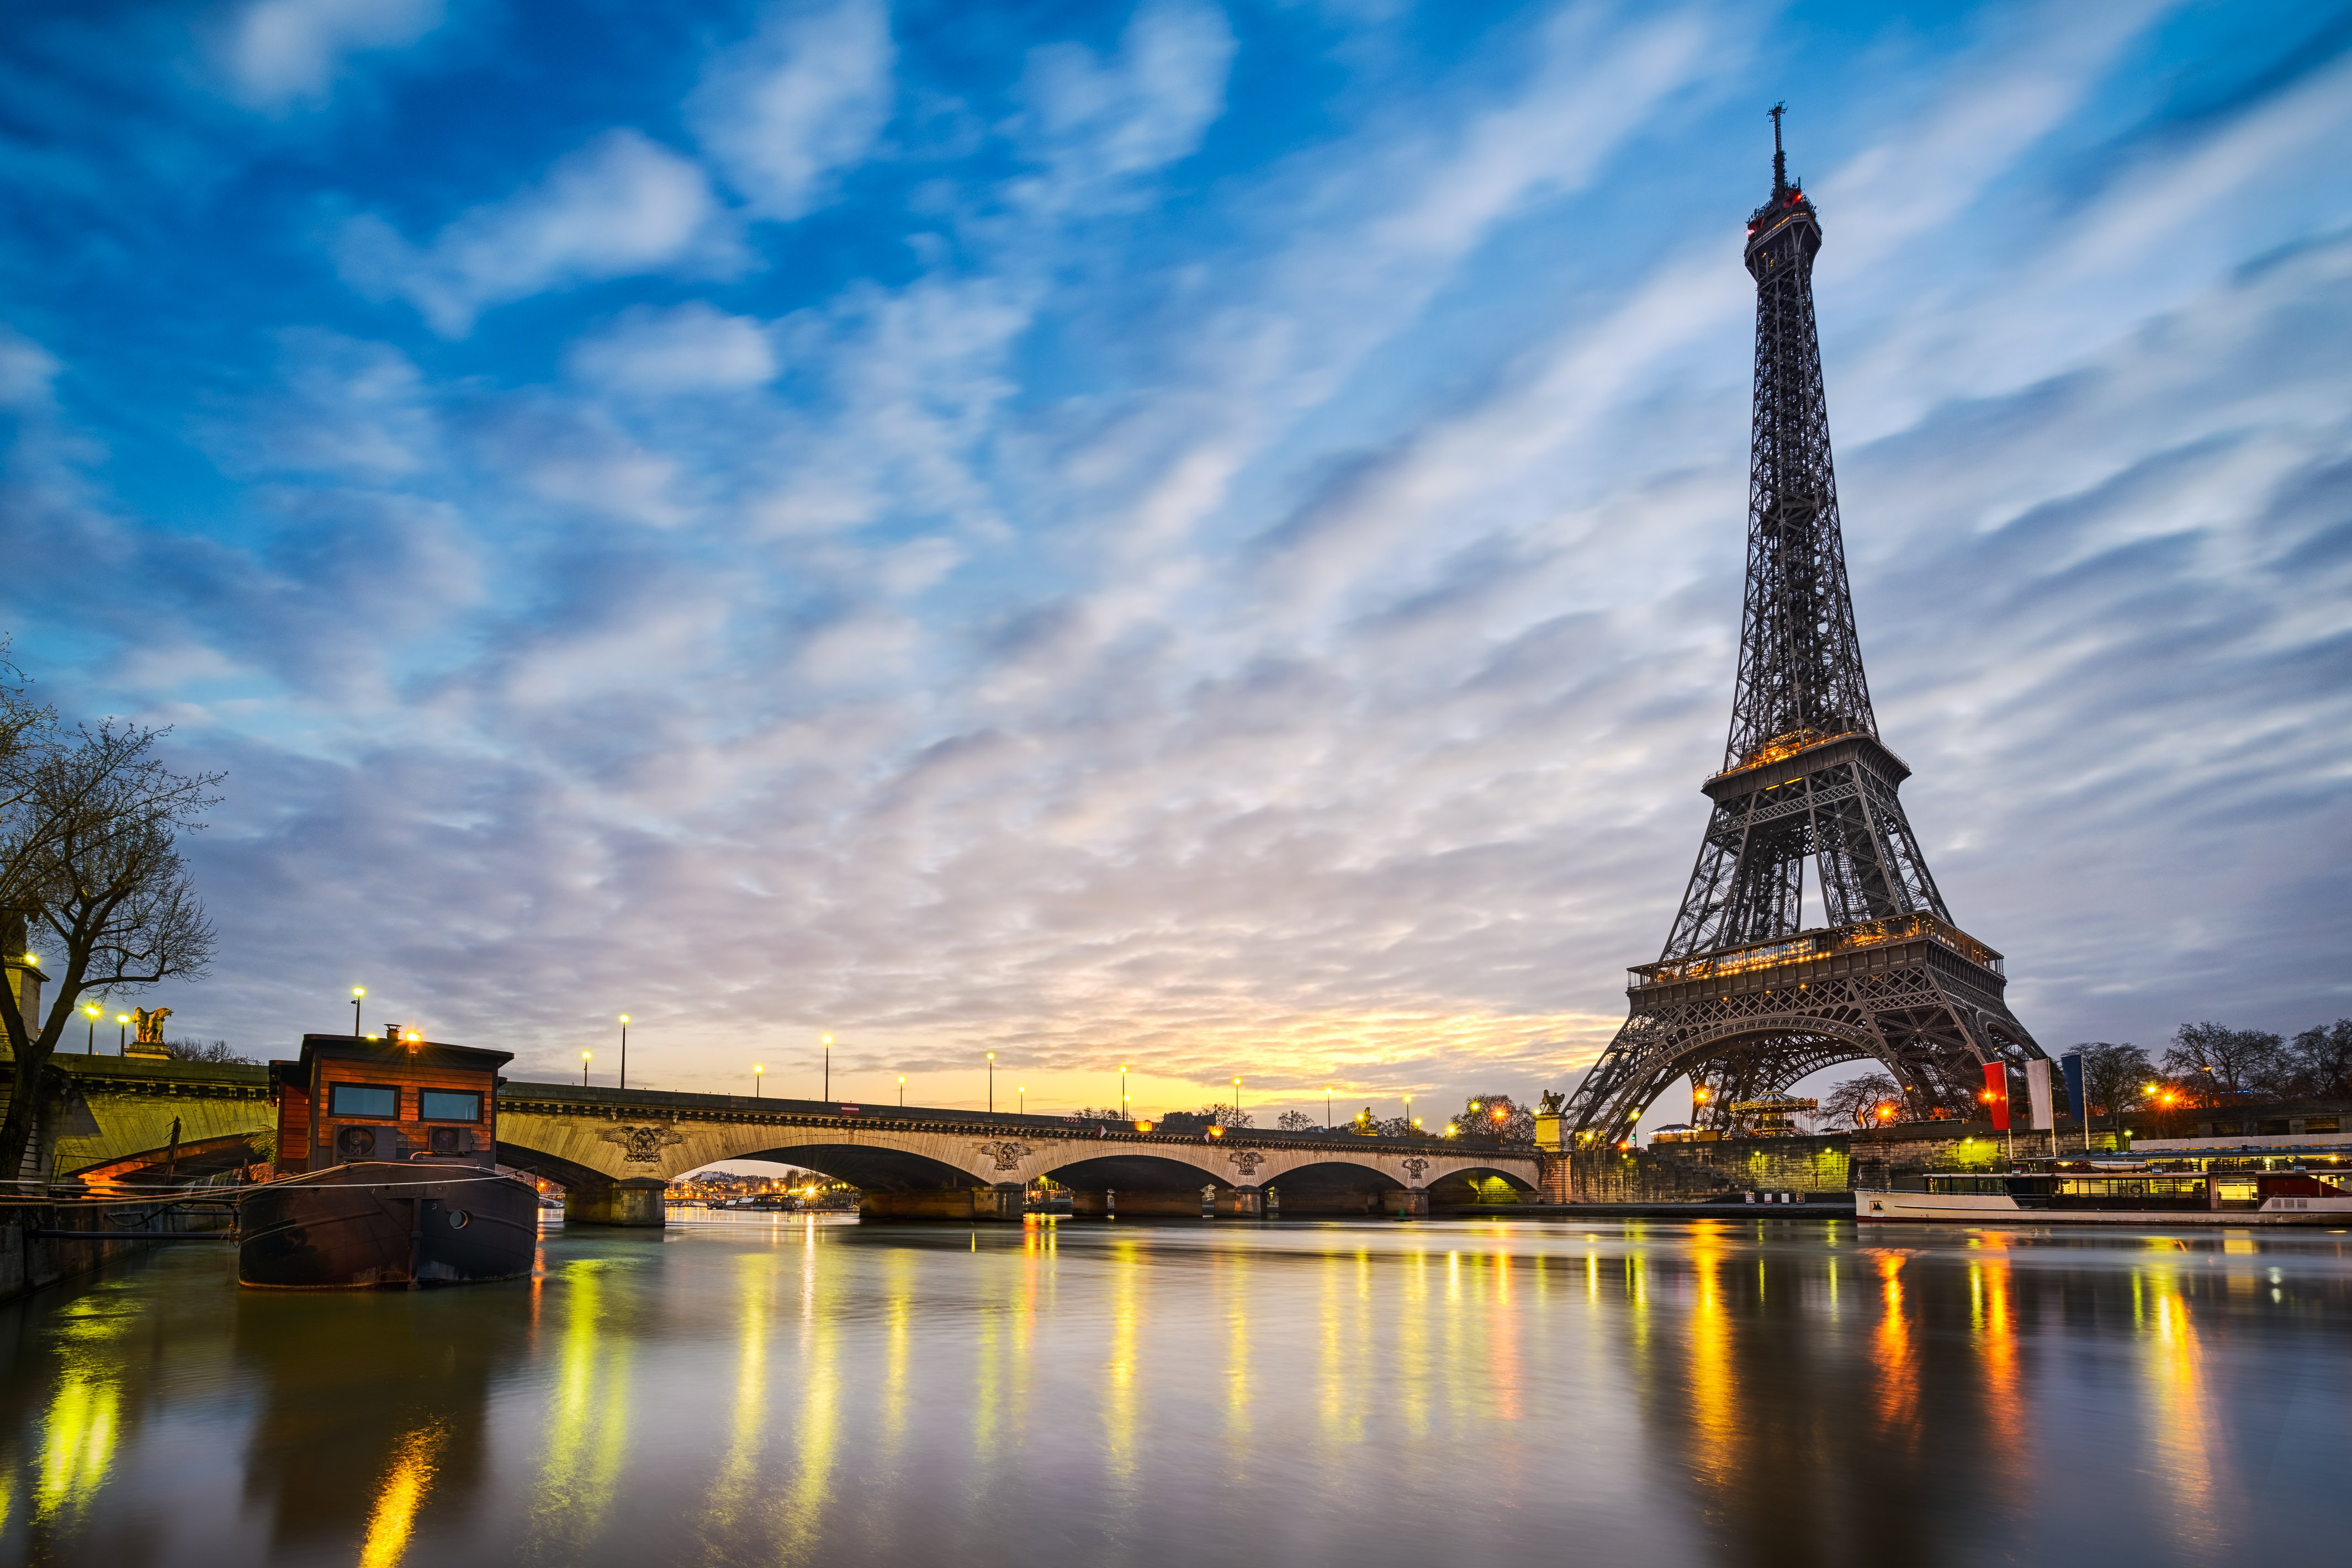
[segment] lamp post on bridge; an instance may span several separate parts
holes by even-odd
[[[763,1065],[755,1064],[753,1068],[755,1100],[761,1097],[761,1078],[764,1071]]]
[[[1119,1113],[1122,1119],[1131,1122],[1133,1120],[1128,1089],[1128,1080],[1129,1066],[1122,1063],[1119,1068],[1120,1081]]]
[[[354,1012],[353,1038],[362,1038],[362,1005],[366,992],[364,986],[352,986],[352,1003]]]
[[[1234,1092],[1233,1111],[1233,1119],[1236,1127],[1243,1125],[1242,1104],[1242,1079],[1237,1076],[1231,1080]]]
[[[904,1075],[899,1075],[897,1079],[898,1091],[898,1104],[903,1110],[905,1103],[905,1093],[906,1079]]]
[[[592,1053],[585,1049],[582,1052],[583,1068],[583,1089],[588,1087],[589,1078],[589,1064]]]
[[[1333,1122],[1332,1106],[1334,1091],[1334,1087],[1327,1085],[1327,1134],[1332,1130]]]
[[[94,1037],[95,1024],[103,1010],[95,1003],[85,1005],[83,1010],[88,1020],[88,1037],[86,1042],[86,1054],[94,1056]]]
[[[630,1015],[618,1015],[620,1029],[620,1052],[619,1088],[625,1089],[627,1037]]]
[[[996,1053],[991,1051],[986,1053],[988,1081],[988,1113],[992,1120],[993,1114],[993,1091],[992,1088],[993,1068]]]
[[[824,1061],[822,1100],[830,1101],[829,1079],[830,1048],[833,1043],[833,1037],[828,1034],[822,1037],[823,1058]]]
[[[127,1044],[127,1029],[131,1020],[131,1015],[124,1013],[118,1013],[117,1019],[119,1028],[118,1055],[125,1054],[125,1047]]]
[[[1025,1086],[1019,1086],[1017,1089],[1018,1100],[1017,1115],[1025,1116]]]

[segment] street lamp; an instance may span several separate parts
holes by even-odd
[[[1331,1131],[1333,1123],[1332,1117],[1332,1102],[1334,1092],[1333,1087],[1327,1085],[1327,1133]]]
[[[366,993],[364,986],[353,986],[352,990],[352,1002],[354,1011],[353,1038],[362,1037],[362,1004]]]
[[[761,1076],[764,1071],[763,1066],[755,1064],[752,1069],[754,1078],[755,1099],[760,1098],[761,1090]]]
[[[824,1087],[821,1095],[822,1100],[830,1101],[829,1075],[830,1049],[833,1043],[833,1037],[828,1034],[821,1037],[824,1055]]]
[[[1403,1095],[1404,1119],[1407,1125],[1406,1131],[1410,1132],[1412,1126],[1412,1121],[1411,1114],[1412,1094]]]
[[[86,1044],[86,1054],[94,1055],[94,1036],[95,1023],[100,1016],[102,1010],[97,1004],[86,1004],[83,1010],[89,1021],[88,1027],[88,1038]]]
[[[988,1111],[992,1119],[993,1114],[992,1080],[993,1068],[996,1053],[991,1051],[986,1053],[988,1078]]]
[[[1132,1121],[1129,1098],[1128,1092],[1128,1079],[1129,1067],[1123,1063],[1119,1068],[1121,1091],[1119,1108],[1121,1119],[1127,1121]]]
[[[582,1052],[583,1068],[583,1088],[588,1087],[589,1070],[589,1064],[592,1053],[585,1049]]]
[[[628,1026],[631,1020],[629,1015],[618,1015],[620,1028],[620,1058],[619,1088],[625,1089],[626,1047]]]
[[[119,1028],[118,1054],[125,1054],[125,1047],[127,1044],[127,1028],[131,1020],[130,1013],[119,1013],[117,1018]]]
[[[1018,1101],[1018,1107],[1016,1114],[1025,1116],[1025,1086],[1021,1086],[1017,1089]]]
[[[1242,1113],[1242,1079],[1236,1075],[1232,1080],[1234,1092],[1233,1121],[1237,1127],[1243,1125]]]
[[[899,1075],[897,1079],[898,1089],[898,1103],[902,1109],[905,1104],[905,1088],[907,1080],[904,1075]]]

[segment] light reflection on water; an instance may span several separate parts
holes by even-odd
[[[2112,1236],[1887,1229],[1757,1219],[1679,1225],[1035,1223],[1024,1228],[875,1227],[782,1216],[634,1232],[551,1232],[533,1280],[447,1291],[323,1296],[238,1292],[220,1253],[163,1250],[86,1284],[0,1310],[0,1563],[447,1564],[1187,1563],[1258,1561],[1449,1563],[1590,1555],[1668,1563],[2207,1562],[2279,1550],[2327,1552],[2352,1438],[2352,1237],[2339,1233]]]

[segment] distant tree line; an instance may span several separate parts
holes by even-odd
[[[2081,1053],[2087,1114],[2094,1121],[2135,1110],[2198,1108],[2257,1100],[2290,1101],[2352,1100],[2352,1018],[2288,1036],[2208,1022],[2181,1025],[2159,1058],[2131,1043],[2084,1042],[2067,1049]],[[1826,1127],[1866,1127],[1909,1119],[1914,1113],[1895,1079],[1883,1072],[1870,1072],[1839,1084],[1822,1099],[1818,1118]]]

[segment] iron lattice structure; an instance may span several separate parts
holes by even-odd
[[[1909,769],[1880,739],[1864,676],[1845,567],[1811,279],[1823,237],[1814,204],[1787,175],[1776,106],[1773,194],[1749,218],[1745,261],[1759,288],[1746,589],[1738,670],[1723,768],[1702,786],[1713,808],[1691,879],[1659,962],[1633,970],[1628,1021],[1564,1107],[1571,1134],[1583,1142],[1620,1140],[1667,1085],[1687,1073],[1706,1091],[1696,1110],[1701,1124],[1727,1128],[1728,1105],[1782,1090],[1816,1069],[1844,1061],[1875,1058],[1903,1087],[1914,1112],[1972,1105],[1985,1064],[2043,1055],[2006,1006],[2001,956],[1954,926],[1896,794]],[[1803,927],[1803,867],[1814,863],[1826,924]]]

